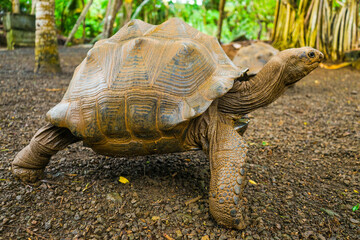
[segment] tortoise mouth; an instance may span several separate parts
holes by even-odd
[[[317,66],[323,61],[319,60],[317,61],[315,61],[308,65],[312,66],[316,65]]]

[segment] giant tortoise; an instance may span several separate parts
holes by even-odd
[[[301,79],[317,67],[323,58],[323,54],[317,50],[309,47],[284,50],[271,59],[255,77],[249,79],[246,66],[237,68],[224,53],[216,39],[200,32],[178,19],[174,18],[156,26],[135,19],[128,23],[109,39],[98,41],[75,71],[67,91],[61,101],[47,113],[48,124],[40,129],[31,140],[29,145],[19,152],[12,163],[13,173],[24,181],[35,181],[43,176],[43,172],[52,155],[74,142],[81,141],[96,152],[104,155],[123,156],[157,154],[202,149],[209,158],[211,175],[209,207],[212,215],[219,224],[232,228],[243,229],[245,224],[240,201],[245,184],[245,161],[247,150],[247,144],[241,135],[237,132],[239,120],[242,116],[258,108],[268,105],[280,96],[286,88]]]

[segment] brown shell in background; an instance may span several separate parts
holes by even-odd
[[[247,66],[250,70],[246,73],[249,75],[256,75],[264,66],[270,59],[272,57],[278,53],[279,51],[270,45],[262,42],[254,42],[256,43],[251,43],[251,45],[240,47],[237,51],[235,56],[233,59],[234,64],[237,66]]]
[[[240,77],[246,69],[239,69],[231,62],[221,48],[216,39],[198,31],[179,19],[174,18],[157,26],[151,25],[136,19],[130,22],[109,39],[98,41],[83,61],[76,69],[68,89],[61,102],[47,113],[48,120],[56,126],[69,128],[73,134],[85,140],[89,143],[99,143],[109,138],[123,143],[140,140],[152,141],[169,136],[179,135],[176,126],[200,115],[209,107],[213,100],[223,95],[232,87],[234,79]]]

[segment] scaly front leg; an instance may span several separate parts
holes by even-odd
[[[209,150],[211,177],[210,186],[210,199],[209,203],[210,207],[210,212],[218,223],[230,228],[243,229],[246,227],[244,219],[241,201],[242,197],[242,193],[246,183],[245,168],[245,159],[247,151],[247,145],[241,136],[230,126],[224,123],[216,123],[216,131],[209,131],[208,137],[209,141]]]
[[[37,132],[31,140],[29,145],[28,145],[17,154],[12,164],[12,170],[15,176],[26,182],[34,182],[39,179],[43,178],[43,172],[46,166],[49,162],[52,155],[53,155],[60,150],[64,149],[67,146],[80,140],[71,133],[69,129],[56,127],[51,124],[47,124],[47,125],[38,130]]]

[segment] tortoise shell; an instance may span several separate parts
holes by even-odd
[[[227,92],[232,86],[235,78],[242,76],[246,69],[238,69],[225,54],[215,38],[202,33],[193,28],[181,20],[174,18],[160,25],[154,26],[139,20],[133,20],[123,27],[111,38],[99,41],[89,51],[86,58],[76,69],[69,86],[61,102],[51,109],[47,114],[48,121],[57,126],[68,128],[76,136],[83,139],[84,143],[98,152],[108,155],[128,155],[135,151],[136,155],[163,152],[182,151],[179,141],[183,136],[190,120],[204,113],[213,101]],[[170,149],[166,149],[166,145],[171,145]]]
[[[279,51],[273,47],[269,44],[262,42],[257,42],[255,43],[250,44],[252,45],[242,47],[238,50],[234,58],[233,59],[234,64],[237,66],[247,66],[249,69],[247,73],[247,75],[252,76],[257,74],[272,57],[276,55]]]

